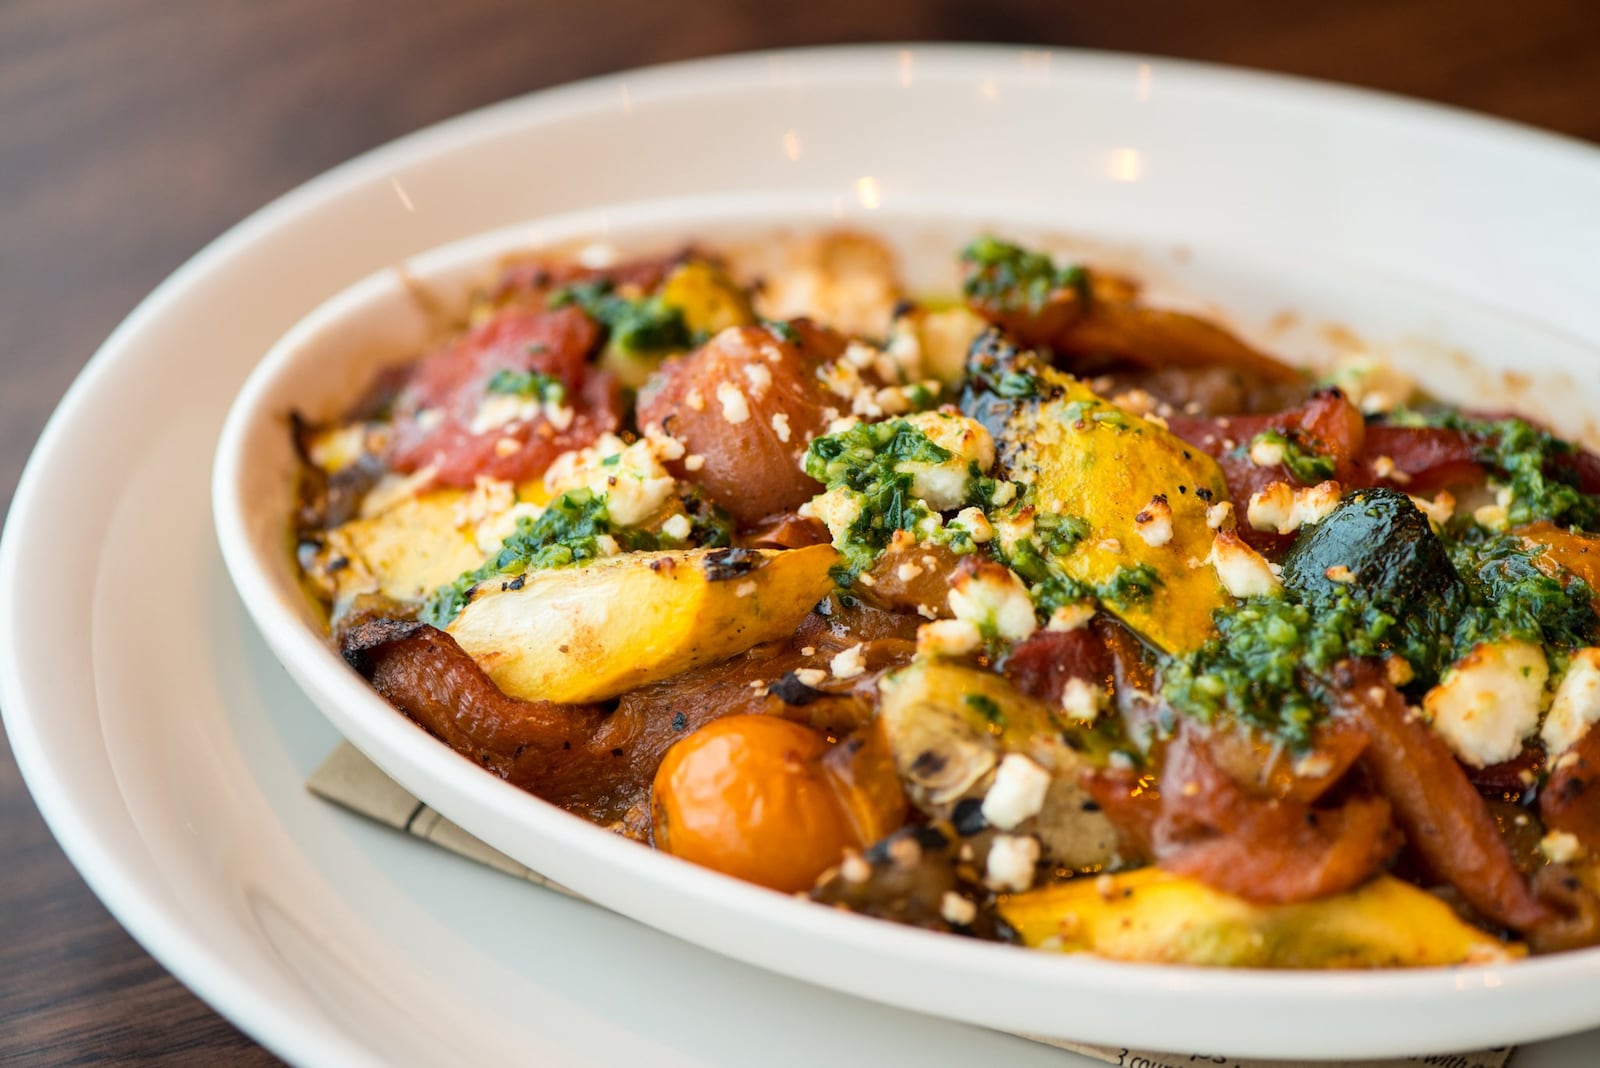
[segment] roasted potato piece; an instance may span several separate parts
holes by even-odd
[[[541,571],[482,584],[447,630],[506,693],[528,699],[573,703],[603,699],[733,655],[759,643],[788,637],[833,582],[828,572],[838,559],[830,545],[783,551],[723,549],[634,553],[595,561],[578,568]]]
[[[695,484],[742,524],[753,524],[765,517],[794,510],[823,488],[799,468],[808,440],[823,431],[830,395],[815,374],[816,367],[843,352],[844,337],[803,321],[778,328],[750,326],[723,330],[694,353],[667,361],[639,394],[638,419],[641,427],[657,426],[686,445],[689,455],[668,465],[675,476]]]
[[[1136,871],[1075,880],[1000,899],[999,911],[1028,947],[1094,954],[1118,960],[1216,966],[1287,968],[1357,968],[1434,966],[1504,961],[1524,954],[1524,947],[1500,941],[1461,920],[1441,899],[1389,875],[1382,875],[1344,894],[1295,905],[1257,905],[1211,889],[1196,880],[1145,867]]]
[[[1077,869],[1109,862],[1117,850],[1117,838],[1112,825],[1077,782],[1085,761],[1065,739],[1086,747],[1093,743],[1087,733],[1062,725],[1045,705],[1019,692],[1002,676],[953,662],[920,660],[881,681],[880,719],[912,802],[936,818],[950,818],[957,801],[985,795],[1002,758],[1009,753],[1023,754],[1049,772],[1052,779],[1039,812],[1019,825],[1018,832],[1038,836],[1046,858]]]

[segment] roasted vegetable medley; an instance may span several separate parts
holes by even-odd
[[[1295,968],[1460,965],[1600,943],[1600,459],[1518,415],[1446,409],[1374,353],[1354,351],[1315,371],[1284,364],[1209,320],[1152,305],[1134,280],[983,236],[959,253],[962,291],[922,300],[903,292],[889,251],[864,235],[829,234],[801,244],[758,282],[704,250],[626,262],[528,257],[504,263],[439,345],[384,374],[342,419],[293,424],[303,468],[294,530],[300,566],[344,656],[400,713],[490,773],[625,836],[721,872],[827,905],[963,936],[1132,960]]]

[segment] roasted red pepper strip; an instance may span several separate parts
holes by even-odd
[[[1325,897],[1356,886],[1380,869],[1398,847],[1387,801],[1380,797],[1354,796],[1337,807],[1320,808],[1296,802],[1250,796],[1218,768],[1194,730],[1186,729],[1168,750],[1161,778],[1162,814],[1153,827],[1151,844],[1160,867],[1196,878],[1219,890],[1262,903],[1283,904]]]
[[[1557,920],[1557,914],[1539,900],[1518,871],[1484,801],[1442,740],[1425,723],[1410,712],[1402,695],[1386,679],[1381,665],[1351,661],[1336,666],[1334,678],[1338,711],[1362,724],[1373,739],[1361,761],[1383,795],[1389,799],[1409,843],[1436,874],[1455,887],[1473,908],[1490,920],[1514,930],[1527,931]]]
[[[1002,666],[1003,673],[1015,683],[1020,690],[1054,707],[1059,706],[1068,679],[1076,678],[1095,685],[1108,692],[1112,689],[1112,657],[1105,643],[1096,632],[1087,626],[1068,631],[1042,630],[1015,645]]]
[[[1366,427],[1360,411],[1338,390],[1320,390],[1299,407],[1270,415],[1201,418],[1175,414],[1168,419],[1171,431],[1216,459],[1221,468],[1236,509],[1240,536],[1260,551],[1284,549],[1291,538],[1272,531],[1254,530],[1245,519],[1250,497],[1273,482],[1302,484],[1284,464],[1257,465],[1249,456],[1251,441],[1259,434],[1273,429],[1299,441],[1308,451],[1332,460],[1332,477],[1347,488],[1360,482],[1360,462],[1366,439]]]
[[[1600,730],[1591,728],[1568,750],[1556,759],[1552,772],[1539,797],[1540,814],[1547,827],[1573,834],[1590,850],[1600,850]]]

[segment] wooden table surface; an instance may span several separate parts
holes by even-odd
[[[66,386],[101,340],[144,294],[211,238],[260,205],[351,155],[457,112],[568,80],[645,64],[747,49],[859,41],[970,40],[1113,49],[1214,61],[1324,78],[1433,99],[1600,142],[1600,4],[1586,0],[1348,0],[1338,3],[1225,0],[1097,4],[1017,0],[814,0],[809,4],[628,0],[581,2],[285,0],[0,0],[0,511],[7,507],[32,443]],[[29,799],[7,748],[0,751],[0,1064],[269,1064],[278,1062],[177,983],[118,927],[68,864]]]

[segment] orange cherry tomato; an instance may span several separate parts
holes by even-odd
[[[821,763],[831,746],[820,732],[774,715],[740,714],[713,721],[676,743],[667,753],[654,780],[652,799],[655,846],[684,859],[776,890],[792,892],[810,889],[820,874],[840,861],[846,848],[861,845]]]

